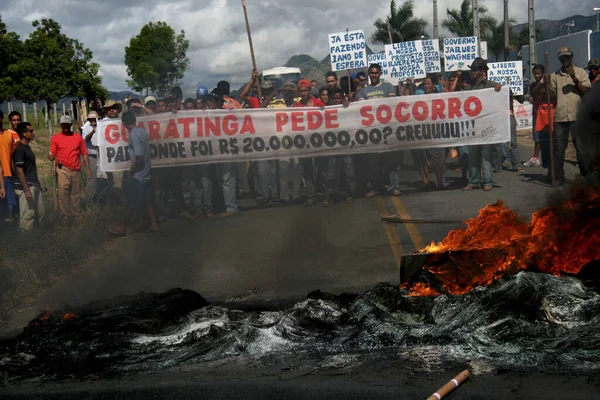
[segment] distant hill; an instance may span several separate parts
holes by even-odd
[[[596,27],[596,15],[588,16],[575,15],[559,20],[552,20],[542,19],[536,20],[536,26],[541,32],[543,40],[547,40],[562,36],[568,33],[574,33],[586,30],[590,30],[595,31]],[[513,32],[518,35],[528,24],[524,23],[513,26]],[[571,21],[574,26],[567,26],[567,24],[571,24]]]

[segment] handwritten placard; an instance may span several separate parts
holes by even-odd
[[[514,95],[523,95],[523,74],[522,61],[511,61],[507,62],[489,63],[488,79],[503,85],[510,83],[510,87]]]
[[[343,32],[339,33],[329,34],[329,44],[331,60],[331,71],[339,71],[351,69],[367,68],[367,58],[365,37],[363,29],[355,31]]]
[[[478,38],[473,36],[473,37],[450,38],[444,39],[444,49],[445,71],[449,72],[451,71],[466,70],[472,63],[475,58],[477,58],[478,46]]]
[[[423,51],[423,46],[421,41],[410,41],[385,46],[385,51],[386,59],[393,62],[390,74],[391,78],[403,81],[410,78],[413,79],[424,78],[426,75],[425,57]]]
[[[386,82],[390,82],[392,85],[397,86],[399,82],[398,78],[391,78],[391,72],[393,67],[397,68],[399,66],[399,62],[395,61],[388,61],[385,53],[376,53],[368,55],[368,64],[378,64],[382,67],[381,74],[382,72],[381,78]]]
[[[422,48],[424,56],[425,66],[425,72],[428,73],[442,72],[441,65],[439,39],[433,39],[431,40],[421,40]]]

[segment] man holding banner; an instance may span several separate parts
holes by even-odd
[[[363,88],[359,94],[359,100],[370,100],[396,96],[396,89],[388,82],[380,82],[381,72],[381,66],[378,64],[371,64],[368,69],[368,73],[370,81],[370,85]],[[371,198],[377,195],[378,189],[382,186],[380,177],[382,169],[381,155],[377,154],[364,154],[359,157],[359,163],[363,166],[358,168],[366,170],[364,179],[367,190],[366,198]],[[394,195],[400,195],[400,193],[394,185],[391,189]]]
[[[481,187],[483,181],[483,191],[490,191],[493,189],[492,168],[492,158],[494,146],[489,143],[484,145],[471,145],[468,147],[469,155],[469,162],[468,185],[462,190],[470,191]],[[473,62],[470,67],[472,76],[472,82],[466,86],[465,91],[478,90],[490,88],[494,88],[497,92],[501,90],[502,85],[485,79],[485,74],[488,70],[487,62],[478,56]]]

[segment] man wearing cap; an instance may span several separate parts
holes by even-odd
[[[91,142],[96,133],[98,114],[95,110],[88,113],[88,119],[81,130],[88,152],[89,162],[91,175],[91,179],[87,182],[86,189],[86,193],[91,201],[96,191],[98,180],[98,167],[97,169],[98,153],[97,147]]]
[[[599,81],[600,79],[600,60],[595,58],[590,60],[589,60],[587,68],[588,69],[589,77],[590,81],[592,85]]]
[[[144,104],[145,108],[149,109],[152,113],[152,114],[156,113],[156,98],[153,96],[147,96],[144,100]]]
[[[582,96],[590,90],[591,84],[588,75],[585,70],[572,64],[573,53],[569,47],[563,45],[558,52],[558,58],[561,64],[561,68],[552,74],[544,76],[544,82],[550,82],[550,96],[556,99],[556,107],[554,117],[554,130],[553,141],[555,178],[561,184],[565,183],[564,163],[569,134],[576,120],[578,110]],[[575,146],[581,175],[585,177],[586,173],[582,150],[578,148],[576,139],[573,135],[573,142]],[[551,179],[551,172],[549,168],[548,179]]]
[[[327,166],[327,157],[319,157],[317,158],[300,158],[300,164],[302,167],[305,181],[309,191],[309,197],[304,206],[311,206],[315,204],[317,195],[316,182],[322,182],[324,179],[315,179],[315,165],[318,174],[322,174],[325,170]],[[310,81],[306,79],[303,79],[298,82],[298,93],[300,97],[300,101],[296,102],[292,107],[325,107],[326,104],[311,95],[311,85]]]
[[[65,218],[73,216],[78,217],[80,213],[81,160],[82,159],[87,171],[87,178],[91,180],[91,175],[87,147],[81,135],[72,131],[72,118],[66,114],[60,117],[61,132],[52,136],[48,158],[56,163],[58,179],[58,198],[60,214]]]
[[[468,185],[462,189],[468,191],[480,188],[483,180],[483,191],[490,191],[493,189],[492,168],[492,157],[494,149],[494,145],[472,145],[468,147],[468,167],[469,171],[468,178]],[[497,91],[501,90],[502,86],[486,79],[486,73],[488,70],[487,61],[479,57],[473,61],[470,67],[471,71],[471,83],[467,84],[464,90],[477,90],[493,88]]]
[[[89,202],[96,204],[103,204],[106,200],[111,188],[114,186],[115,178],[114,174],[109,172],[105,172],[102,170],[101,157],[96,157],[96,179],[95,192]],[[122,110],[122,105],[121,103],[111,99],[106,101],[102,108],[102,110],[105,116],[102,120],[117,120]],[[94,133],[90,138],[89,144],[97,150],[97,155],[99,155],[98,150],[99,150],[98,135]],[[87,138],[91,131],[86,133],[84,138],[87,143]]]
[[[256,200],[259,205],[264,205],[270,202],[278,203],[279,197],[277,174],[277,160],[262,160],[256,162],[256,174],[257,184],[256,193],[257,191]],[[247,108],[255,109],[265,107],[262,103],[263,99],[272,95],[273,91],[273,81],[265,80],[260,84],[259,79],[259,74],[257,70],[253,70],[251,74],[251,80],[245,85],[240,94],[241,99],[246,103]],[[257,90],[259,83],[261,88],[262,100],[250,94],[251,90],[254,89],[258,97],[258,90]]]

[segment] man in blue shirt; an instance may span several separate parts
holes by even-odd
[[[158,222],[152,199],[153,199],[150,186],[151,178],[151,153],[148,133],[142,128],[136,126],[136,117],[135,113],[131,111],[127,111],[123,115],[121,119],[128,131],[129,135],[129,152],[131,163],[128,175],[124,183],[124,188],[126,197],[127,207],[125,211],[122,223],[115,227],[109,229],[109,232],[118,236],[124,236],[127,232],[127,226],[129,221],[136,211],[141,211],[146,207],[150,217],[151,223],[151,228],[147,231],[154,232],[159,232]]]

